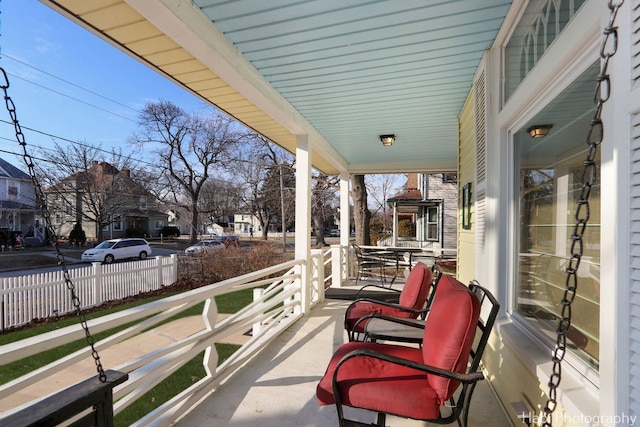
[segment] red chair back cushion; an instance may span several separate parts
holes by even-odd
[[[463,284],[451,276],[443,275],[439,281],[434,299],[425,325],[423,351],[423,359],[425,364],[451,371],[462,373],[466,372],[470,352],[477,327],[480,310],[480,303],[477,297]],[[429,374],[428,379],[430,385],[435,391],[442,405],[449,399],[458,386],[459,382]]]
[[[423,263],[419,262],[412,268],[410,273],[406,280],[405,284],[399,298],[399,305],[410,308],[415,310],[419,310],[423,308],[426,302],[432,280],[432,271]]]

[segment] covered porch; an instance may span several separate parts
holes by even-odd
[[[302,325],[323,304],[324,256],[311,250],[311,195],[313,169],[340,177],[340,245],[330,254],[332,286],[343,286],[349,279],[349,243],[350,177],[373,173],[456,172],[466,191],[458,197],[456,272],[462,283],[476,278],[499,298],[502,307],[484,366],[510,422],[520,423],[515,406],[539,415],[547,401],[557,311],[556,289],[562,289],[563,261],[569,258],[568,243],[574,225],[568,191],[577,192],[585,146],[579,145],[588,130],[596,78],[603,59],[602,35],[615,4],[594,0],[558,0],[330,1],[233,2],[210,0],[40,0],[47,5],[285,149],[296,154],[295,261],[276,271],[282,279],[276,287],[291,316],[256,303],[231,321],[218,321],[214,310],[205,311],[211,328],[161,355],[162,364],[172,351],[179,351],[181,361],[209,347],[225,335],[269,318],[269,328],[235,359],[216,371],[214,358],[204,360],[212,375],[177,401],[157,418],[140,420],[140,425],[167,425],[183,415],[233,373],[242,371],[248,356],[287,335],[309,332]],[[588,345],[569,347],[562,382],[557,389],[558,419],[562,425],[587,425],[596,418],[607,426],[625,425],[619,420],[640,415],[638,368],[640,364],[638,266],[638,137],[640,126],[640,81],[638,61],[638,5],[625,0],[618,18],[620,50],[611,63],[612,84],[607,81],[604,140],[597,155],[598,179],[592,199],[591,243],[585,247],[591,264],[581,278],[580,296],[588,300],[573,326],[588,330]],[[254,283],[242,278],[162,302],[163,314]],[[320,367],[303,374],[254,372],[248,376],[262,386],[278,382],[312,383]],[[320,315],[311,331],[322,331],[323,351],[341,339],[336,325]],[[121,393],[136,391],[150,371],[163,377],[154,359],[150,369],[132,362],[134,377]],[[276,350],[264,363],[277,370],[271,359],[306,363],[301,352],[280,353]],[[536,266],[543,274],[529,269],[530,259],[537,254],[555,259],[553,267]],[[229,422],[260,423],[260,409],[246,402],[253,416]],[[238,395],[260,393],[263,387],[244,388],[239,381]],[[539,125],[553,125],[548,137],[535,137]],[[308,395],[301,406],[313,411]],[[600,291],[600,278],[610,286]],[[307,338],[292,343],[300,349]]]

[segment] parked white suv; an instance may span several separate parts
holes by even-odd
[[[135,258],[143,260],[147,258],[152,252],[150,245],[145,239],[139,238],[126,238],[122,239],[116,239],[104,241],[94,248],[86,250],[81,257],[82,262],[102,262],[108,264],[112,263],[116,260]]]

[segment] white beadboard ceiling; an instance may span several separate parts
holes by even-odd
[[[506,0],[192,0],[40,0],[124,51],[170,78],[290,151],[295,151],[296,135],[308,134],[313,142],[313,165],[329,174],[343,171],[364,173],[401,171],[456,170],[457,153],[457,117],[471,86],[474,74],[485,50],[490,48],[511,4]],[[396,134],[396,143],[391,147],[383,147],[379,139],[380,134]]]

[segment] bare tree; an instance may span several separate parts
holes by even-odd
[[[260,226],[262,239],[266,241],[271,224],[279,223],[283,229],[283,239],[286,239],[285,231],[290,222],[286,218],[293,219],[295,179],[294,174],[294,157],[260,135],[254,135],[244,144],[242,165],[236,168],[237,180],[243,183],[244,189],[244,208],[257,218]]]
[[[211,224],[218,222],[228,222],[230,216],[240,211],[242,204],[242,186],[229,180],[215,179],[210,178],[203,186],[201,194],[199,210],[206,221]]]
[[[370,245],[370,233],[369,224],[370,226],[371,213],[368,207],[367,198],[367,193],[364,175],[353,175],[351,179],[352,185],[352,196],[354,204],[354,209],[353,209],[356,237],[356,244],[361,245]]]
[[[327,225],[332,224],[337,212],[336,205],[336,192],[338,188],[338,182],[339,177],[335,176],[329,176],[320,172],[314,179],[314,185],[312,191],[312,220],[316,238],[315,244],[321,246],[327,245],[324,239]]]
[[[373,209],[372,216],[381,215],[384,231],[391,229],[390,218],[387,212],[388,207],[387,200],[394,194],[398,193],[406,183],[406,174],[381,174],[368,176],[369,180],[366,184],[368,197],[369,195],[373,202]]]
[[[169,101],[161,101],[147,104],[140,115],[139,120],[142,131],[131,136],[130,141],[142,147],[152,149],[158,156],[161,170],[157,179],[165,184],[166,197],[172,198],[171,202],[186,209],[191,215],[190,244],[196,241],[199,228],[199,211],[202,189],[216,166],[219,174],[223,170],[242,135],[239,126],[229,118],[214,111],[206,117],[188,113]]]
[[[57,211],[59,221],[58,232],[64,236],[77,223],[91,223],[95,229],[90,233],[99,240],[103,240],[103,229],[115,221],[120,221],[120,216],[125,209],[131,205],[133,199],[147,192],[130,178],[132,163],[131,158],[123,156],[119,151],[113,151],[108,155],[99,147],[93,147],[87,144],[73,144],[65,148],[56,143],[55,150],[41,152],[46,163],[40,165],[41,180],[44,184],[47,197],[47,203],[52,211]]]

